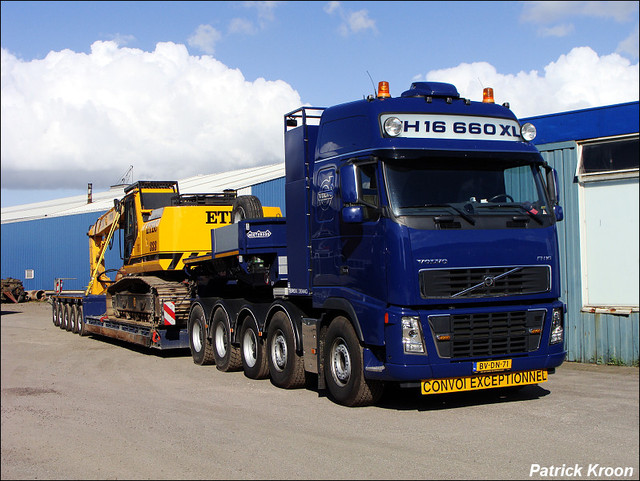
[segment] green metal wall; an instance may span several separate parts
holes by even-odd
[[[639,353],[639,315],[637,311],[628,315],[606,314],[582,312],[582,274],[581,269],[579,187],[576,177],[578,158],[578,147],[575,141],[537,145],[546,161],[558,171],[561,193],[561,204],[564,210],[565,219],[557,224],[559,236],[561,261],[562,300],[567,304],[568,313],[566,323],[566,344],[568,352],[567,360],[589,363],[607,363],[631,365],[638,365]],[[611,272],[610,276],[615,276],[616,272]]]

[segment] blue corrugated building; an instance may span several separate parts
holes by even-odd
[[[561,248],[563,299],[568,307],[566,341],[569,361],[637,365],[639,348],[638,311],[639,274],[638,237],[638,146],[639,102],[629,103],[533,117],[521,120],[534,123],[538,133],[535,142],[546,160],[558,171],[565,219],[558,224]],[[20,208],[2,209],[1,278],[11,277],[21,279],[26,289],[52,289],[55,277],[67,278],[64,289],[83,290],[89,281],[88,243],[86,232],[99,216],[109,208],[113,198],[122,197],[122,189],[115,193],[106,193],[104,208],[84,213],[80,207],[59,209],[51,216],[38,211],[39,206],[17,214]],[[284,165],[228,173],[217,176],[215,182],[204,176],[179,181],[181,192],[220,192],[225,188],[238,189],[240,194],[258,195],[264,205],[279,206],[285,215],[284,188]],[[107,267],[117,268],[121,263],[116,242],[106,257]]]
[[[563,299],[568,307],[566,342],[569,361],[638,365],[639,340],[638,317],[639,269],[638,223],[639,201],[638,187],[639,163],[638,137],[639,127],[639,102],[632,102],[608,106],[539,116],[520,120],[531,122],[537,129],[536,144],[546,161],[558,171],[561,188],[561,202],[566,218],[558,224],[562,264]]]

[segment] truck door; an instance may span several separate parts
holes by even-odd
[[[381,215],[378,164],[373,162],[358,165],[356,169],[356,178],[358,193],[358,200],[357,205],[361,206],[363,213],[363,222],[349,223],[341,222],[341,260],[340,273],[343,278],[343,285],[377,299],[384,299],[386,295],[386,289],[384,227]]]

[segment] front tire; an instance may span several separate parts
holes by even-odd
[[[272,382],[278,387],[286,389],[303,387],[305,384],[305,378],[303,358],[296,353],[295,348],[295,341],[293,329],[290,321],[287,315],[283,312],[279,310],[274,316],[269,326],[268,343],[268,360],[269,370]]]
[[[325,342],[324,372],[326,385],[333,399],[340,404],[347,406],[364,406],[373,404],[379,400],[383,392],[383,384],[379,381],[371,381],[364,378],[363,361],[363,350],[351,323],[344,317],[337,317],[330,325],[327,331]]]
[[[268,377],[269,371],[265,342],[260,336],[254,320],[249,317],[243,322],[241,333],[241,350],[243,370],[246,376],[251,379],[263,379]]]
[[[213,364],[215,360],[212,343],[207,337],[206,328],[206,320],[204,310],[200,305],[196,304],[191,311],[189,318],[188,330],[190,342],[190,349],[194,363],[201,365],[206,365]]]
[[[238,347],[232,345],[231,341],[230,330],[226,314],[223,309],[217,309],[213,318],[213,352],[217,369],[224,372],[240,370],[242,364],[240,350]]]

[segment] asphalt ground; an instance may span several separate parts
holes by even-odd
[[[161,353],[98,337],[81,337],[53,326],[50,307],[45,301],[1,305],[1,479],[541,479],[639,479],[639,368],[564,363],[546,383],[505,394],[489,391],[423,396],[415,390],[389,389],[377,406],[349,408],[335,404],[310,385],[305,389],[279,390],[267,380],[249,380],[242,372],[222,373],[213,366],[195,366],[188,351]]]

